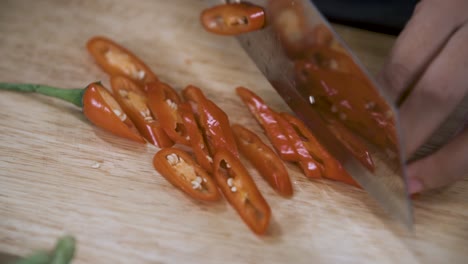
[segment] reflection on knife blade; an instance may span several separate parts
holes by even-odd
[[[268,25],[262,30],[238,36],[238,40],[266,77],[294,112],[313,130],[317,137],[326,147],[344,166],[349,173],[392,215],[410,227],[412,223],[411,207],[407,192],[401,153],[399,143],[397,117],[393,106],[369,75],[336,34],[310,1],[303,0],[254,0],[250,3],[264,7]]]

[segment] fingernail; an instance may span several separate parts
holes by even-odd
[[[421,192],[423,189],[423,185],[421,181],[419,179],[415,178],[410,178],[408,182],[408,192],[412,194]]]

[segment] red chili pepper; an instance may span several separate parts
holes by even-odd
[[[174,142],[185,145],[190,145],[189,136],[187,132],[183,121],[178,109],[182,101],[177,92],[173,88],[166,84],[161,82],[147,84],[148,92],[147,91],[148,99],[148,105],[150,109],[159,119],[162,127],[167,134]]]
[[[302,140],[306,148],[312,157],[322,165],[324,170],[323,176],[326,178],[335,180],[359,187],[359,184],[347,173],[339,162],[333,157],[329,153],[319,142],[313,134],[305,125],[302,121],[295,117],[287,113],[281,113],[281,116],[291,125]]]
[[[284,164],[274,151],[263,142],[255,133],[240,125],[234,124],[232,128],[236,138],[237,145],[241,152],[257,170],[264,179],[268,182],[271,187],[281,195],[288,197],[292,196],[293,190],[289,175]]]
[[[212,164],[213,160],[209,152],[208,147],[203,137],[202,132],[198,126],[197,122],[190,106],[187,102],[179,105],[179,111],[184,123],[184,125],[190,140],[190,145],[193,151],[197,161],[207,172],[212,173]]]
[[[142,143],[146,142],[140,135],[132,122],[126,115],[120,106],[111,94],[99,83],[91,83],[86,88],[70,89],[63,89],[44,85],[11,83],[0,83],[0,90],[9,90],[21,92],[33,92],[61,99],[82,108],[84,114],[93,124],[118,136]]]
[[[189,102],[193,110],[208,145],[210,152],[213,156],[221,149],[226,149],[236,156],[239,156],[233,133],[231,129],[228,117],[224,111],[213,102],[205,97],[202,91],[194,86],[190,85],[184,89],[182,93],[185,100]]]
[[[250,90],[246,88],[242,87],[237,87],[236,91],[238,95],[249,109],[252,114],[256,119],[263,129],[265,133],[281,158],[282,159],[288,161],[297,161],[299,156],[296,152],[286,133],[283,130],[276,120],[274,111],[269,108],[266,104],[260,97]]]
[[[153,164],[156,170],[172,184],[183,191],[192,198],[203,201],[216,201],[220,199],[220,196],[215,182],[208,173],[195,162],[189,154],[179,149],[173,148],[163,148],[154,155]]]
[[[363,141],[351,132],[347,127],[343,125],[339,122],[330,117],[331,118],[327,118],[327,127],[342,144],[352,153],[354,157],[358,160],[366,167],[371,171],[375,171],[375,165],[373,161],[372,156],[368,148]]]
[[[291,160],[298,163],[306,176],[312,179],[318,179],[322,178],[323,173],[323,169],[322,165],[315,160],[311,155],[307,149],[304,143],[292,126],[279,114],[275,113],[275,117],[279,125],[283,128],[289,139],[295,148],[296,154],[297,152],[299,156],[297,160]]]
[[[249,226],[251,230],[257,234],[264,234],[268,227],[271,214],[271,209],[255,184],[248,172],[237,157],[225,149],[221,149],[216,153],[214,160],[214,174],[216,182],[218,186],[230,204],[234,207],[245,223]]]
[[[232,4],[224,4],[205,9],[201,14],[200,19],[203,26],[207,31],[217,34],[224,35],[237,35],[261,29],[265,23],[265,15],[262,8],[248,3],[234,3]]]
[[[395,135],[394,118],[391,111],[383,100],[383,99],[361,75],[355,74],[352,66],[338,66],[337,61],[325,59],[326,54],[323,54],[319,64],[316,60],[307,59],[309,60],[296,61],[296,66],[297,80],[299,84],[300,90],[303,95],[313,96],[315,100],[314,107],[322,114],[330,115],[341,119],[347,126],[363,135],[370,141],[379,146],[389,148],[395,145],[396,141]],[[341,71],[331,70],[330,67],[336,64],[335,68],[341,68]]]
[[[149,82],[154,82],[159,81],[157,77],[146,64],[131,52],[120,45],[109,39],[101,36],[97,36],[90,39],[87,44],[87,49],[102,69],[111,76],[118,75],[123,75],[142,85]]]
[[[146,140],[155,145],[161,148],[165,147],[169,147],[173,145],[173,143],[161,126],[161,123],[157,116],[152,115],[147,105],[147,98],[143,91],[140,90],[139,86],[130,79],[123,76],[112,76],[110,80],[112,89],[116,99],[130,118],[135,124],[137,128]]]

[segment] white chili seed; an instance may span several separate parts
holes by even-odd
[[[128,91],[124,89],[120,89],[119,91],[119,95],[123,97],[127,97],[128,95]]]
[[[228,178],[227,181],[228,186],[231,187],[233,186],[233,178]]]
[[[115,115],[120,116],[122,114],[120,110],[116,109],[113,110],[113,111]]]
[[[179,161],[179,156],[178,158],[177,154],[173,153],[168,155],[167,154],[166,158],[169,164],[173,166],[174,165],[176,165]]]
[[[191,181],[192,187],[193,189],[197,189],[201,188],[201,187],[200,183],[194,180],[195,181]]]
[[[96,169],[100,168],[101,164],[102,163],[96,162],[90,167]]]
[[[147,73],[143,70],[139,70],[138,72],[137,70],[137,77],[139,80],[143,80],[145,78],[146,74]]]
[[[236,186],[232,186],[231,188],[231,192],[236,192],[237,190]]]

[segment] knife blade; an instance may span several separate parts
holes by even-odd
[[[314,5],[309,0],[251,0],[250,3],[263,7],[265,11],[267,24],[264,29],[236,37],[243,48],[275,89],[291,109],[314,133],[319,140],[343,166],[347,171],[383,208],[391,216],[411,230],[412,224],[412,208],[407,189],[401,138],[399,130],[398,116],[394,104],[374,80]],[[314,96],[314,85],[301,83],[298,73],[298,61],[303,61],[302,56],[324,43],[327,42],[344,57],[344,61],[351,61],[347,66],[355,76],[347,79],[355,91],[345,92],[349,96],[355,93],[365,92],[373,95],[374,101],[367,102],[366,106],[375,107],[376,102],[381,109],[372,112],[372,114],[384,113],[379,117],[392,128],[384,130],[378,127],[353,125],[344,112],[340,114],[340,105],[332,105],[330,111],[319,111],[318,107],[320,100],[330,102],[318,96]],[[341,141],[330,130],[326,120],[330,115],[339,116],[336,121],[351,129],[356,136],[366,139],[374,162],[374,169],[370,170],[355,158],[346,146],[346,142]],[[323,59],[327,61],[326,67],[339,71],[339,62],[313,55],[311,59],[320,64]],[[380,137],[385,133],[385,143],[379,144],[378,140],[372,140],[373,133]],[[345,97],[334,103],[347,104],[356,100]],[[330,90],[325,81],[318,76],[318,86]],[[212,0],[207,3],[213,5],[226,2]],[[339,87],[340,91],[345,91],[346,87]],[[326,34],[315,34],[321,32]],[[333,82],[333,78],[328,80]]]

